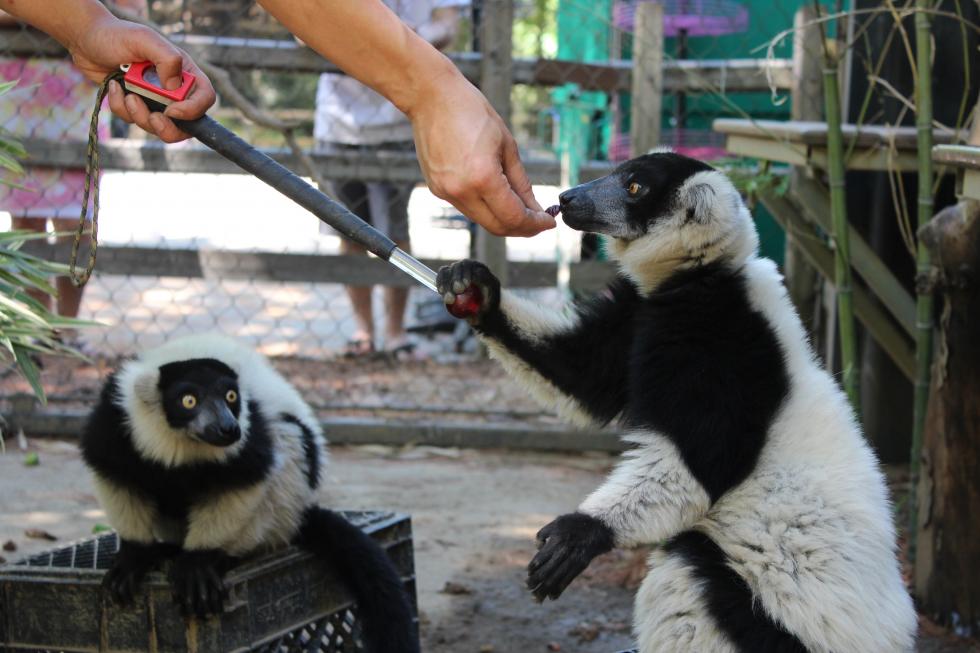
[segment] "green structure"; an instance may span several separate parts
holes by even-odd
[[[606,93],[580,90],[574,83],[555,88],[552,94],[553,114],[558,124],[557,155],[567,158],[573,183],[577,180],[577,171],[581,161],[588,159],[607,159],[614,131],[629,132],[630,97],[625,93],[614,99],[621,117],[618,125],[613,125],[609,99]],[[765,46],[774,35],[792,26],[795,13],[807,0],[731,0],[747,10],[749,19],[743,31],[716,36],[665,37],[665,59],[676,59],[682,47],[686,60],[757,58],[765,56]],[[583,61],[608,61],[613,45],[613,0],[598,0],[590,3],[579,0],[559,0],[557,11],[558,59]],[[689,130],[710,130],[712,121],[719,117],[740,117],[743,113],[759,119],[789,119],[789,102],[775,105],[768,93],[726,93],[724,97],[709,93],[685,95],[684,127]],[[760,208],[755,211],[763,254],[781,263],[783,259],[785,236],[773,219]],[[663,99],[662,127],[665,133],[674,128],[676,96],[666,95]],[[631,38],[627,35],[618,46],[622,58],[631,56]],[[776,54],[782,57],[790,57],[791,39],[787,39],[787,45]],[[678,11],[679,0],[664,2],[667,11]]]

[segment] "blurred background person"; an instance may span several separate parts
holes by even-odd
[[[414,151],[412,126],[407,117],[384,97],[351,77],[338,74],[322,74],[318,82],[314,131],[317,147],[322,152],[353,151]],[[389,236],[403,250],[410,252],[408,205],[414,185],[346,179],[333,182],[326,191],[346,205],[351,211]],[[461,12],[469,6],[469,0],[385,0],[385,4],[409,27],[439,50],[444,50],[453,44],[459,31]],[[342,352],[346,356],[374,354],[378,343],[376,339],[371,286],[347,286],[346,290],[351,302],[355,320],[355,332]],[[384,304],[385,310],[383,352],[396,357],[409,356],[414,348],[407,335],[404,324],[409,287],[384,287]],[[366,249],[343,238],[340,247],[343,254],[366,256]],[[323,233],[335,233],[326,225],[320,225]]]

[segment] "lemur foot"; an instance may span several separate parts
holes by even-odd
[[[594,517],[580,513],[570,513],[557,518],[540,530],[537,535],[538,552],[528,566],[527,586],[538,601],[542,601],[546,598],[557,599],[569,584],[589,565],[593,558],[611,550],[614,545],[614,533],[608,526]]]
[[[177,557],[170,571],[169,577],[175,601],[185,616],[204,617],[222,612],[227,593],[222,577],[223,563],[227,561],[227,555],[218,550],[204,550],[202,551],[186,551]]]
[[[114,559],[112,566],[103,577],[102,586],[116,603],[123,606],[131,604],[146,574],[164,559],[173,553],[172,546],[161,544],[144,544],[121,539],[119,550]]]
[[[498,310],[500,301],[500,283],[485,264],[467,259],[439,269],[437,276],[437,289],[454,315],[465,317],[470,324],[476,326],[480,324],[487,315]],[[482,301],[473,301],[472,297],[466,296],[472,285],[482,294]],[[471,305],[460,307],[461,301]]]

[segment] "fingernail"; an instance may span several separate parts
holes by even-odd
[[[157,113],[151,113],[149,118],[149,122],[156,132],[161,131],[165,125],[163,119],[161,115]]]

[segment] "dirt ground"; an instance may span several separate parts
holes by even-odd
[[[628,647],[632,594],[643,571],[644,556],[642,551],[616,551],[598,560],[555,602],[536,605],[523,586],[524,568],[533,553],[533,537],[537,529],[558,514],[571,510],[601,479],[613,461],[606,455],[538,454],[427,448],[334,447],[321,501],[327,506],[362,509],[385,508],[412,514],[424,652],[431,653],[498,653],[524,651],[572,651],[580,653],[612,653]],[[85,537],[105,519],[92,493],[74,443],[33,439],[29,446],[39,456],[37,466],[24,465],[26,454],[9,441],[6,455],[0,455],[0,543],[12,541],[18,550],[0,554],[10,559],[50,547],[53,543],[26,537],[28,528],[50,532],[61,542]],[[931,653],[963,653],[980,651],[978,642],[953,638],[924,620],[919,650]]]

